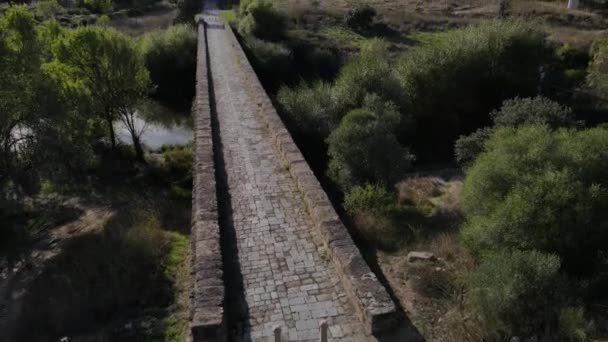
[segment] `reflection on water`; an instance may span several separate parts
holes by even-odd
[[[145,149],[154,151],[159,149],[161,146],[171,144],[186,144],[192,141],[192,119],[187,113],[177,112],[170,109],[156,102],[148,101],[139,106],[136,115],[135,125],[139,132],[143,129],[143,133],[141,139]],[[126,126],[121,122],[116,122],[115,127],[117,136],[120,141],[125,144],[132,144],[131,136]]]

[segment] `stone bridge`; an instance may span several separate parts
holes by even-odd
[[[329,327],[329,340],[358,341],[373,341],[384,331],[393,329],[400,321],[401,316],[392,299],[365,262],[320,184],[290,136],[257,77],[231,28],[220,19],[215,1],[207,0],[204,15],[198,18],[198,55],[196,96],[193,111],[195,126],[194,182],[192,232],[192,257],[191,332],[193,341],[259,341],[272,340],[274,327],[282,327],[282,341],[318,341],[319,321],[326,320]]]

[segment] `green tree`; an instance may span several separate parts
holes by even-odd
[[[87,116],[79,114],[86,111],[82,106],[87,95],[82,86],[67,79],[65,75],[44,63],[50,56],[48,48],[52,41],[61,35],[61,31],[56,22],[52,21],[37,26],[32,15],[26,7],[16,6],[6,11],[0,19],[0,70],[3,76],[0,80],[0,187],[4,188],[9,180],[13,186],[12,190],[19,191],[33,192],[37,190],[39,175],[44,173],[46,178],[62,180],[69,175],[82,174],[81,169],[91,161]]]
[[[590,275],[602,261],[601,255],[608,250],[608,176],[605,171],[608,166],[606,155],[608,148],[608,128],[597,128],[581,131],[570,129],[552,130],[546,126],[528,126],[517,129],[511,128],[498,128],[485,144],[485,150],[467,171],[462,199],[467,218],[462,233],[465,243],[477,254],[498,248],[533,249],[560,256],[567,272]]]
[[[240,5],[240,13],[241,17],[238,28],[240,33],[245,36],[252,35],[261,39],[274,40],[278,40],[284,36],[286,28],[286,18],[274,8],[272,1],[264,0],[253,0],[249,1],[242,1]]]
[[[415,121],[414,149],[421,158],[434,159],[452,156],[454,141],[462,134],[466,134],[490,123],[489,113],[506,99],[518,96],[532,96],[537,94],[540,77],[539,69],[548,52],[544,33],[533,26],[522,21],[495,20],[441,34],[432,44],[423,44],[408,51],[399,61],[398,72],[404,91],[408,98],[408,109]]]
[[[134,42],[128,37],[114,30],[95,27],[84,27],[69,31],[54,45],[55,62],[63,65],[67,73],[71,75],[76,82],[80,82],[90,91],[92,104],[91,108],[97,115],[105,120],[110,134],[110,139],[113,149],[116,145],[116,138],[113,126],[115,120],[120,119],[130,131],[137,156],[140,161],[144,161],[144,155],[140,140],[141,131],[135,124],[136,105],[146,95],[150,88],[150,81],[148,72],[145,67],[144,60],[138,51]]]
[[[294,88],[282,87],[279,91],[277,98],[285,118],[293,133],[304,137],[309,141],[319,143],[325,140],[340,121],[340,116],[335,107],[332,85],[326,82],[321,81],[311,86],[303,83]]]
[[[344,115],[348,111],[361,106],[365,97],[369,94],[374,94],[385,100],[395,103],[400,109],[405,106],[408,93],[404,92],[395,73],[395,69],[390,61],[388,49],[388,45],[385,41],[378,39],[373,39],[362,46],[360,54],[341,69],[334,85],[336,100]]]
[[[298,132],[315,141],[324,141],[338,125],[343,117],[350,111],[362,107],[366,96],[373,95],[385,101],[389,101],[397,105],[396,109],[403,111],[406,103],[406,97],[392,66],[388,54],[388,46],[384,41],[375,39],[369,42],[362,47],[360,54],[343,67],[334,83],[319,82],[311,86],[304,84],[291,88],[284,87],[279,91],[278,100],[282,107],[285,115]],[[411,123],[410,116],[403,114],[400,120],[401,131],[406,131]]]
[[[563,282],[559,274],[560,264],[560,257],[553,255],[549,255],[534,251],[496,251],[484,257],[477,269],[466,277],[466,282],[469,288],[469,302],[476,315],[475,319],[479,320],[477,330],[482,332],[484,341],[504,341],[513,336],[531,336],[551,330],[553,321],[557,319],[563,300],[560,286]]]
[[[477,130],[469,135],[461,136],[455,143],[454,149],[455,151],[455,158],[458,164],[464,167],[469,166],[485,148],[485,143],[487,139],[493,131],[491,127],[486,127]]]
[[[581,125],[575,119],[571,109],[547,98],[540,96],[529,98],[520,98],[518,97],[504,101],[500,110],[491,112],[491,116],[496,127],[519,127],[533,124],[546,125],[553,129],[563,127],[575,127]]]
[[[41,79],[40,68],[42,61],[38,43],[34,17],[26,6],[13,6],[0,17],[0,79],[0,185],[17,175],[25,173],[28,162],[28,147],[33,138],[32,131],[28,129],[37,118],[35,105],[37,81]]]
[[[346,191],[356,185],[361,185],[367,183],[382,183],[386,186],[390,186],[400,179],[404,171],[408,169],[414,157],[407,148],[402,147],[397,140],[395,133],[400,117],[395,105],[389,102],[384,102],[376,96],[367,96],[365,103],[365,107],[351,111],[343,118],[340,124],[331,134],[328,139],[328,154],[330,158],[328,172],[331,178]]]
[[[564,127],[578,127],[582,126],[582,122],[576,121],[571,109],[549,99],[541,96],[530,98],[515,98],[504,101],[501,108],[490,113],[494,123],[494,127],[510,127],[515,128],[527,125],[546,125],[553,129]],[[467,136],[462,136],[455,142],[455,154],[457,162],[465,167],[471,164],[479,153],[483,152],[485,142],[494,129],[490,127],[484,127]]]
[[[196,59],[197,35],[193,27],[183,24],[178,24],[164,30],[151,32],[142,37],[138,44],[144,58],[146,66],[150,73],[150,78],[155,87],[154,96],[172,105],[190,107],[194,94],[196,70]]]

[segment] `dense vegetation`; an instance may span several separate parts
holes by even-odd
[[[454,141],[461,134],[468,133],[489,123],[488,112],[498,106],[503,100],[518,96],[534,95],[538,88],[539,78],[538,70],[544,57],[547,53],[542,33],[533,27],[522,22],[505,22],[491,21],[469,28],[445,33],[437,43],[412,48],[396,62],[389,58],[387,47],[380,42],[372,42],[341,70],[332,87],[332,106],[328,110],[333,116],[330,120],[328,130],[332,130],[348,111],[359,106],[366,94],[373,93],[397,105],[403,118],[399,132],[399,139],[402,143],[413,147],[413,152],[420,160],[431,161],[445,160],[452,154]],[[309,126],[308,120],[326,120],[312,109],[321,105],[297,99],[301,94],[305,95],[313,90],[303,90],[310,86],[304,85],[294,89],[282,89],[278,98],[290,120],[297,126]],[[315,138],[309,134],[308,139],[324,139],[327,132]],[[317,102],[325,99],[321,97]]]
[[[441,245],[446,252],[435,264],[408,267],[418,293],[441,300],[446,317],[431,323],[447,325],[452,341],[503,341],[507,340],[588,341],[605,333],[608,237],[607,155],[606,100],[608,96],[608,39],[599,37],[589,52],[550,42],[537,24],[509,18],[480,21],[467,27],[429,34],[426,40],[410,39],[406,48],[396,48],[394,32],[382,25],[374,8],[367,5],[354,6],[329,33],[356,42],[356,51],[337,51],[330,46],[305,42],[292,27],[304,19],[282,13],[275,2],[264,0],[241,1],[236,25],[258,74],[273,95],[287,125],[310,161],[340,193],[340,200],[365,251],[384,251],[398,255],[414,246]],[[59,335],[75,325],[82,333],[95,329],[91,321],[112,324],[116,312],[128,314],[153,302],[164,309],[175,302],[173,287],[180,275],[187,245],[183,230],[189,222],[178,214],[191,196],[191,146],[166,146],[152,159],[140,144],[141,132],[133,122],[141,101],[151,97],[178,107],[188,106],[193,95],[196,35],[188,24],[134,38],[105,27],[112,18],[152,7],[156,1],[86,0],[67,10],[54,1],[39,2],[34,9],[14,5],[0,16],[0,219],[8,225],[0,229],[0,247],[8,250],[14,231],[30,222],[54,221],[25,209],[25,199],[47,194],[103,193],[118,212],[98,230],[72,241],[33,285],[19,336],[26,340]],[[414,177],[410,173],[436,169],[437,165],[463,168],[463,194],[437,190],[446,184]],[[191,23],[201,1],[177,0],[178,22]],[[117,142],[113,123],[120,120],[130,129],[133,150]],[[171,340],[180,339],[180,332],[169,329],[151,335]],[[499,17],[509,17],[511,10],[508,1],[500,1]],[[133,195],[131,190],[150,187],[152,193]],[[163,324],[174,328],[176,318],[170,316]],[[446,209],[449,200],[457,203],[455,213]]]
[[[27,190],[36,184],[35,179],[49,169],[54,169],[53,177],[62,175],[67,172],[77,175],[81,169],[92,163],[92,146],[97,139],[105,137],[113,150],[118,147],[113,123],[119,119],[129,128],[137,158],[144,162],[144,153],[140,141],[141,130],[133,123],[137,106],[151,92],[162,98],[181,103],[191,99],[193,83],[175,79],[194,69],[195,52],[194,35],[190,27],[177,26],[154,36],[144,36],[139,44],[136,40],[110,28],[86,27],[65,30],[52,20],[38,25],[26,7],[13,7],[1,18],[2,33],[0,45],[3,52],[0,66],[3,72],[1,107],[2,143],[0,171],[0,185],[12,187],[16,191]],[[177,100],[174,90],[178,82],[184,91]],[[169,61],[172,73],[158,65]]]
[[[472,274],[472,287],[480,290],[471,296],[481,311],[485,334],[499,337],[514,334],[530,335],[540,330],[554,336],[559,328],[552,322],[557,322],[561,309],[579,302],[579,295],[595,298],[605,283],[604,271],[607,265],[602,257],[605,253],[607,200],[605,167],[608,161],[605,157],[608,140],[608,130],[601,128],[583,130],[565,129],[553,130],[545,125],[530,125],[520,128],[498,128],[484,144],[485,152],[481,153],[467,172],[463,196],[463,203],[467,218],[462,231],[463,242],[482,260],[482,266]],[[518,280],[513,289],[505,290],[504,275]],[[541,317],[533,317],[539,312],[545,312]],[[504,266],[509,272],[500,269],[505,262],[508,266]],[[513,295],[518,301],[506,300]],[[496,272],[505,272],[500,277]]]
[[[192,153],[190,146],[167,146],[151,155],[140,139],[144,130],[137,122],[144,103],[153,97],[176,106],[183,106],[192,100],[196,39],[192,26],[180,25],[142,37],[132,37],[103,25],[67,28],[52,18],[43,21],[31,7],[14,5],[0,14],[0,213],[0,258],[14,263],[49,240],[51,253],[62,252],[47,262],[35,262],[22,272],[36,272],[36,280],[22,284],[27,287],[13,336],[7,338],[17,340],[50,340],[68,333],[72,336],[107,331],[113,341],[116,334],[126,334],[135,339],[142,337],[166,340],[179,340],[184,338],[187,307],[183,303],[187,278],[186,265],[190,212],[192,177],[191,171]],[[122,125],[130,132],[131,142],[119,140],[115,127]],[[69,243],[54,229],[69,223]],[[117,325],[124,326],[126,322],[131,327],[128,332],[115,330]],[[64,205],[65,201],[83,203],[78,205]]]
[[[351,36],[367,37],[334,77],[306,78],[298,83],[288,76],[278,80],[266,74],[272,64],[290,72],[302,65],[293,60],[292,37],[299,28],[297,19],[292,33],[288,19],[259,20],[246,6],[272,16],[283,15],[265,1],[249,1],[241,10],[240,32],[262,79],[275,94],[284,120],[309,160],[343,193],[343,206],[351,219],[356,232],[366,241],[363,246],[391,252],[402,250],[413,244],[440,245],[447,251],[447,260],[428,267],[410,266],[422,294],[445,300],[448,336],[457,341],[504,341],[513,337],[557,341],[585,341],[599,332],[593,322],[598,313],[594,305],[606,299],[599,289],[606,285],[606,179],[605,174],[608,130],[596,124],[605,120],[606,72],[606,39],[598,39],[590,53],[550,43],[538,25],[517,19],[486,20],[467,27],[434,34],[431,38],[395,54],[393,42],[373,38],[378,19],[374,8],[364,5],[355,7],[345,14],[343,30],[352,30]],[[456,161],[464,171],[463,195],[444,193],[436,183],[406,175],[438,164],[452,166]],[[448,220],[460,230],[433,237]],[[461,213],[443,212],[448,201],[457,201]],[[505,6],[502,17],[511,15]]]
[[[173,26],[165,30],[147,33],[140,40],[139,45],[146,66],[150,73],[150,78],[155,87],[153,93],[156,98],[177,107],[188,109],[194,96],[194,90],[196,70],[196,33],[190,26],[181,24]]]
[[[333,49],[317,46],[289,38],[287,30],[290,21],[280,12],[276,8],[272,1],[266,0],[249,0],[240,2],[238,22],[233,22],[243,40],[245,49],[264,84],[270,91],[275,91],[285,83],[294,84],[302,80],[313,80],[319,78],[328,79],[333,77],[337,72],[341,63],[341,59],[338,52]],[[236,16],[232,14],[227,19],[236,20]]]

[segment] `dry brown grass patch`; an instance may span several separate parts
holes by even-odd
[[[428,216],[438,215],[459,217],[461,210],[460,203],[460,196],[463,184],[461,178],[455,178],[445,181],[437,177],[412,177],[398,184],[398,198],[400,204],[410,204],[416,207],[422,213]]]
[[[367,211],[362,211],[354,215],[353,220],[355,226],[365,239],[372,242],[376,246],[383,250],[390,251],[394,251],[400,248],[411,235],[411,229],[409,229],[407,223],[399,224],[390,217],[377,214]]]

